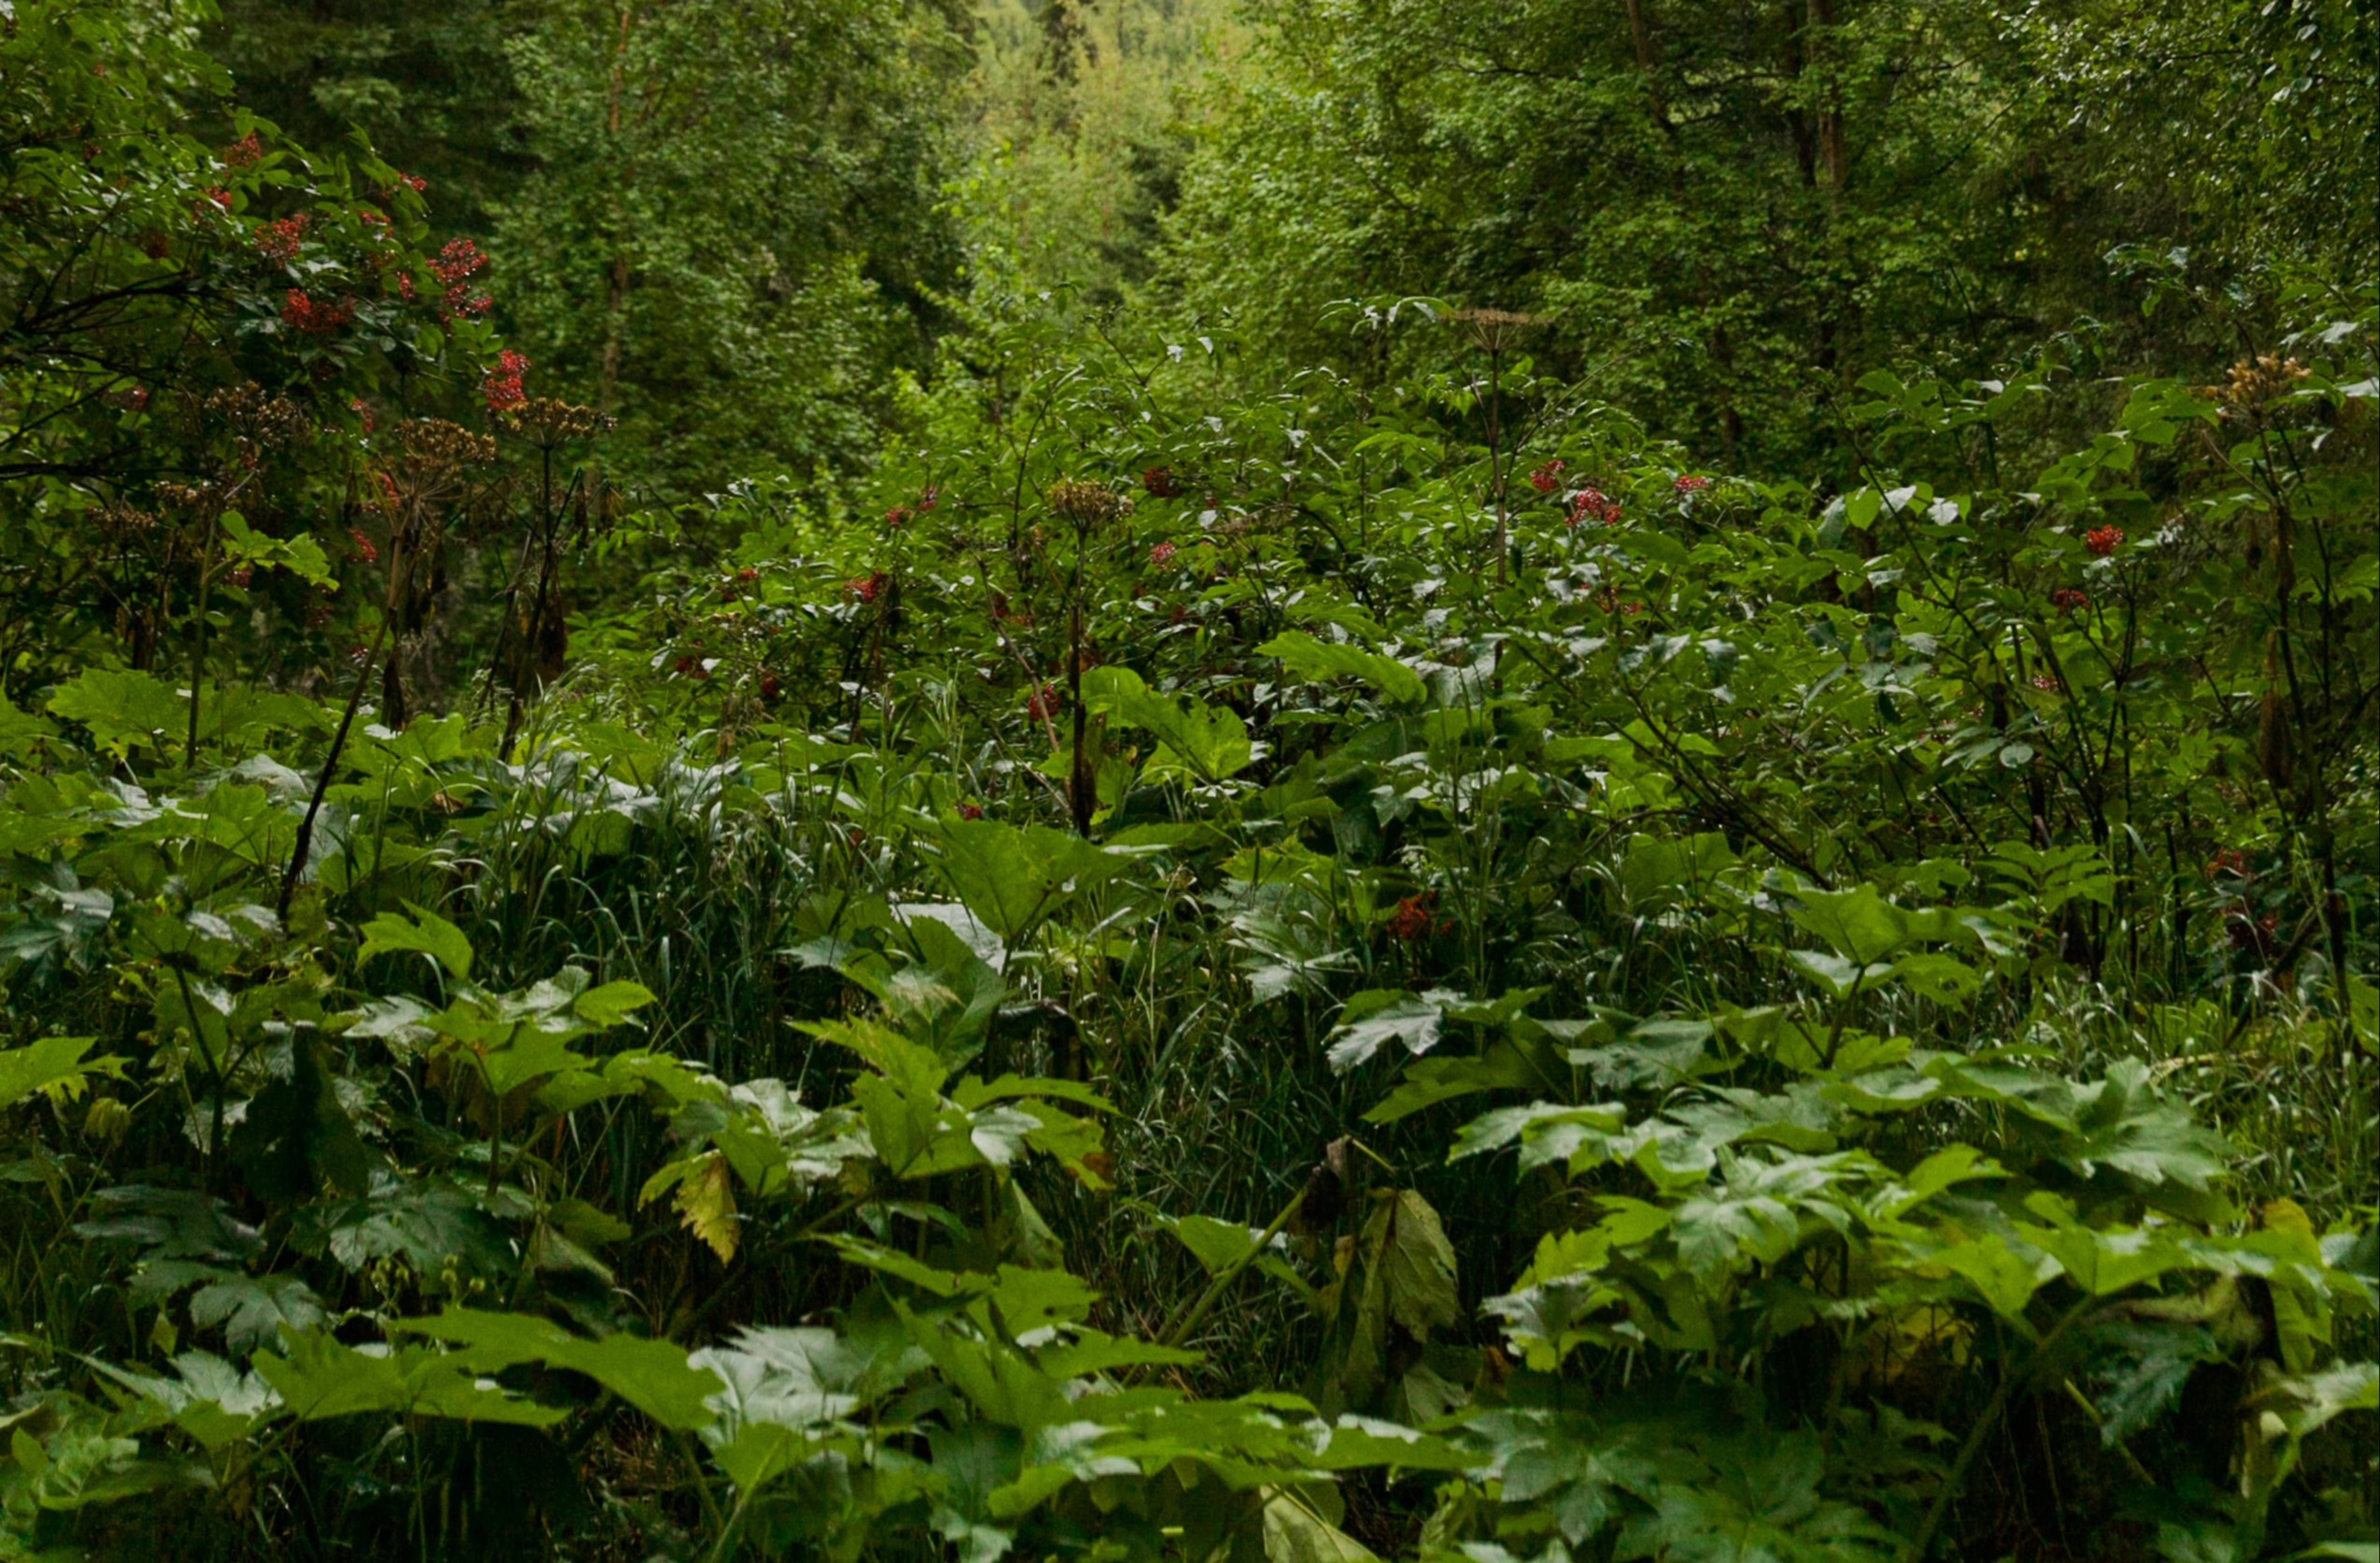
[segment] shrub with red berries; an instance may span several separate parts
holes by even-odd
[[[523,375],[532,365],[523,354],[508,348],[500,353],[497,364],[487,369],[481,393],[485,404],[492,411],[503,411],[520,406],[525,400]]]
[[[1424,891],[1404,898],[1399,902],[1386,927],[1390,936],[1402,941],[1414,942],[1428,937],[1439,927],[1435,913],[1436,892]]]
[[[2094,556],[2106,557],[2113,555],[2124,542],[2126,535],[2122,528],[2110,525],[2093,529],[2085,534],[2083,540],[2086,548]]]
[[[1568,524],[1574,527],[1589,518],[1606,527],[1614,524],[1621,518],[1621,503],[1591,485],[1582,489],[1573,496]]]
[[[1550,494],[1560,485],[1561,476],[1566,469],[1566,463],[1558,457],[1537,466],[1529,474],[1529,481],[1538,494]]]
[[[318,300],[301,289],[290,289],[285,297],[280,313],[283,321],[296,331],[310,335],[328,335],[335,333],[352,322],[356,307],[352,299]]]
[[[260,224],[253,236],[254,245],[260,255],[269,261],[284,265],[295,260],[302,248],[310,221],[309,213],[300,212]]]

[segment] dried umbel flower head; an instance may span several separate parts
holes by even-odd
[[[1046,497],[1052,512],[1079,529],[1087,531],[1120,519],[1130,511],[1130,500],[1104,485],[1094,482],[1062,479],[1050,487]]]
[[[506,426],[529,436],[541,447],[584,439],[610,431],[616,420],[589,407],[574,405],[553,397],[529,397],[502,414]]]
[[[103,536],[118,542],[154,528],[159,519],[154,514],[115,502],[111,502],[103,506],[98,515],[99,527]],[[176,495],[165,495],[170,503],[180,503]],[[161,490],[180,487],[176,485],[160,485]]]
[[[2250,410],[2289,393],[2311,371],[2296,359],[2268,354],[2242,359],[2231,367],[2223,384],[2201,388],[2203,393],[2241,410]]]
[[[311,426],[305,409],[290,398],[270,394],[253,382],[212,392],[201,406],[207,418],[229,426],[236,434],[262,447],[285,445],[306,436]]]
[[[447,420],[425,418],[404,423],[395,430],[405,450],[415,461],[429,465],[460,465],[493,462],[498,452],[493,437],[478,434]]]
[[[1512,311],[1490,309],[1459,309],[1449,318],[1479,350],[1500,355],[1514,346],[1528,329],[1540,322],[1534,317]]]

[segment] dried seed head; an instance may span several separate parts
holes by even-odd
[[[532,436],[541,446],[588,438],[611,430],[616,420],[592,408],[575,405],[552,397],[530,397],[501,415],[509,427]]]
[[[2311,371],[2297,360],[2268,354],[2242,359],[2231,367],[2223,384],[2203,388],[2204,393],[2241,410],[2249,410],[2289,393]]]
[[[292,442],[310,431],[310,421],[302,406],[286,397],[268,394],[261,386],[253,382],[211,393],[201,406],[209,418],[228,425],[239,438],[268,447]]]
[[[496,443],[492,437],[478,434],[444,419],[423,418],[401,424],[396,431],[407,454],[418,462],[431,465],[460,465],[492,462],[496,457]]]
[[[1102,484],[1062,479],[1049,489],[1046,498],[1053,513],[1084,531],[1118,520],[1130,512],[1130,500]]]
[[[1478,349],[1493,354],[1500,354],[1514,346],[1528,329],[1539,323],[1538,319],[1524,314],[1499,309],[1464,309],[1456,311],[1449,318]]]
[[[154,514],[118,503],[109,503],[100,510],[98,519],[103,535],[116,542],[152,529],[159,519]],[[169,502],[179,503],[178,496],[167,494]],[[161,491],[180,486],[160,484]]]

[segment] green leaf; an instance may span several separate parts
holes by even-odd
[[[42,1039],[24,1048],[0,1050],[0,1110],[10,1107],[38,1093],[62,1102],[79,1095],[88,1077],[93,1073],[121,1074],[121,1062],[112,1057],[83,1061],[95,1038],[55,1036]]]
[[[28,756],[39,741],[54,736],[55,730],[54,724],[40,717],[21,710],[11,702],[4,690],[0,690],[0,756]]]
[[[2019,1258],[1997,1234],[1985,1234],[1924,1256],[1925,1265],[1940,1266],[1972,1284],[1982,1300],[2002,1317],[2023,1325],[2025,1307],[2034,1292],[2058,1271],[2054,1260],[2031,1262]]]
[[[188,697],[144,672],[91,668],[54,692],[46,706],[54,714],[83,724],[100,745],[121,757],[135,746],[158,744],[164,736],[183,733],[188,726]]]
[[[1263,1230],[1249,1228],[1195,1214],[1167,1220],[1166,1226],[1210,1275],[1219,1273],[1247,1259]]]
[[[395,913],[382,913],[364,927],[358,960],[366,960],[382,953],[412,951],[429,954],[455,979],[468,980],[474,955],[468,937],[455,925],[409,901],[405,903],[413,915],[409,918]]]
[[[2098,1230],[2081,1225],[2041,1226],[2019,1223],[2015,1230],[2023,1239],[2055,1258],[2073,1282],[2094,1296],[2107,1297],[2191,1264],[2190,1256],[2178,1243],[2153,1230],[2127,1228]]]
[[[1711,1191],[1684,1199],[1675,1209],[1672,1223],[1681,1259],[1697,1276],[1709,1277],[1721,1270],[1745,1268],[1755,1263],[1772,1266],[1790,1253],[1801,1235],[1799,1210],[1830,1185],[1846,1157],[1784,1157],[1771,1162],[1751,1157],[1725,1160],[1722,1184]]]
[[[1795,892],[1796,904],[1789,914],[1793,922],[1827,941],[1838,954],[1858,966],[1882,962],[1917,937],[1916,920],[1903,909],[1886,900],[1873,886],[1862,884],[1848,891],[1833,892],[1805,890]]]
[[[1043,826],[1017,827],[985,819],[947,821],[941,826],[937,844],[941,869],[970,913],[1012,947],[1072,896],[1123,871],[1131,861],[1065,832]]]
[[[1630,907],[1651,909],[1689,902],[1706,892],[1737,859],[1721,833],[1700,833],[1682,842],[1643,834],[1631,838],[1621,867],[1621,887]]]
[[[1378,1558],[1376,1554],[1327,1521],[1293,1489],[1279,1488],[1266,1497],[1262,1512],[1264,1563],[1365,1563]]]
[[[595,1028],[609,1029],[624,1024],[634,1012],[656,1001],[656,996],[641,985],[632,981],[615,980],[599,986],[579,994],[573,1003],[573,1011],[579,1020]]]
[[[222,1326],[227,1347],[237,1354],[277,1339],[285,1325],[293,1333],[311,1329],[327,1322],[328,1316],[320,1298],[298,1277],[281,1273],[262,1276],[227,1275],[208,1284],[192,1295],[188,1305],[193,1325],[202,1329]]]
[[[1390,1123],[1438,1102],[1494,1090],[1521,1088],[1536,1079],[1525,1060],[1512,1045],[1499,1040],[1475,1057],[1429,1057],[1407,1066],[1402,1083],[1383,1100],[1363,1115],[1367,1122]]]
[[[482,1385],[460,1359],[424,1348],[405,1347],[380,1355],[350,1348],[322,1333],[310,1330],[286,1337],[287,1357],[259,1351],[254,1360],[255,1371],[278,1392],[289,1412],[301,1422],[374,1412],[550,1427],[568,1414]]]
[[[1277,657],[1285,666],[1307,678],[1318,681],[1339,676],[1353,676],[1371,685],[1392,702],[1415,706],[1427,698],[1427,687],[1417,672],[1398,660],[1349,645],[1323,642],[1302,631],[1287,631],[1257,648],[1257,654]]]
[[[1417,1339],[1427,1342],[1433,1329],[1450,1328],[1461,1320],[1455,1256],[1434,1208],[1417,1193],[1405,1188],[1386,1198],[1376,1211],[1364,1234],[1386,1289],[1387,1315]]]
[[[1235,712],[1191,699],[1186,706],[1148,690],[1139,676],[1127,668],[1105,666],[1084,672],[1081,683],[1085,704],[1095,712],[1112,713],[1125,722],[1152,732],[1164,745],[1143,769],[1152,779],[1172,769],[1187,769],[1201,782],[1212,784],[1243,769],[1254,759],[1254,748],[1243,721]]]
[[[615,1334],[595,1341],[575,1336],[552,1321],[532,1315],[455,1309],[439,1315],[398,1321],[390,1327],[395,1333],[420,1335],[465,1349],[453,1358],[482,1375],[534,1361],[587,1375],[666,1428],[689,1431],[706,1425],[713,1416],[705,1400],[724,1387],[716,1372],[689,1364],[687,1351],[671,1342]]]
[[[1329,1040],[1328,1060],[1334,1072],[1343,1073],[1364,1063],[1391,1040],[1400,1042],[1415,1056],[1428,1052],[1437,1043],[1445,1003],[1456,996],[1439,989],[1419,997],[1401,990],[1367,990],[1350,997]]]
[[[2313,1374],[2284,1380],[2265,1396],[2280,1404],[2281,1418],[2291,1436],[2301,1439],[2340,1415],[2351,1411],[2380,1412],[2380,1364],[2368,1361],[2341,1363]]]

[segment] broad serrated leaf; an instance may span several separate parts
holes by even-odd
[[[1330,1038],[1327,1059],[1334,1071],[1342,1073],[1364,1063],[1390,1041],[1399,1042],[1415,1057],[1428,1052],[1439,1041],[1445,1003],[1452,996],[1441,991],[1418,996],[1399,990],[1367,990],[1350,997]]]
[[[448,1360],[488,1375],[519,1363],[539,1362],[587,1375],[665,1427],[688,1431],[706,1425],[713,1415],[704,1402],[724,1387],[717,1374],[690,1363],[687,1351],[673,1343],[616,1333],[596,1341],[576,1336],[552,1321],[535,1315],[455,1309],[437,1315],[399,1321],[390,1327],[395,1333],[419,1335],[459,1348]]]
[[[452,977],[468,981],[473,963],[473,952],[468,937],[460,928],[435,913],[408,902],[409,917],[395,913],[382,913],[365,926],[358,960],[368,960],[376,955],[392,952],[419,952],[431,955]]]

